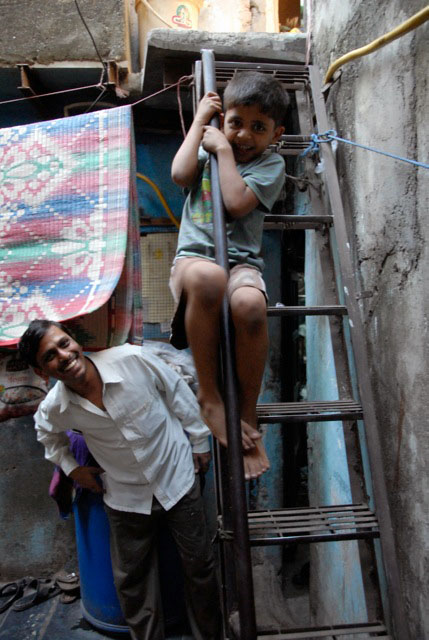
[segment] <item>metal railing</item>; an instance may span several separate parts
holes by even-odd
[[[256,640],[257,636],[252,572],[243,465],[240,413],[238,399],[238,389],[234,361],[234,343],[229,316],[229,304],[225,294],[222,306],[220,328],[221,371],[225,408],[228,446],[227,451],[228,468],[226,473],[229,492],[230,514],[225,513],[225,517],[231,518],[233,537],[232,543],[235,574],[235,586],[239,617],[240,638],[247,640]],[[216,262],[229,274],[229,266],[223,202],[221,192],[217,159],[215,154],[210,155],[210,172],[213,209],[213,225]],[[215,58],[212,50],[205,49],[201,50],[204,88],[204,92],[216,91]],[[219,119],[217,115],[210,122],[211,126],[219,127]]]

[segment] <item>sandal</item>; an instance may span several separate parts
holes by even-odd
[[[20,598],[16,599],[11,608],[16,611],[21,611],[26,609],[36,604],[39,595],[40,587],[40,583],[38,579],[32,578],[23,588],[23,592]]]
[[[67,573],[65,571],[61,571],[54,575],[54,578],[56,583],[62,591],[72,592],[73,591],[77,591],[80,587],[79,575],[75,572]]]
[[[24,585],[22,596],[13,603],[12,609],[16,611],[23,611],[60,593],[60,589],[52,579],[39,579],[33,578]]]
[[[57,595],[61,592],[61,588],[57,585],[55,580],[51,579],[40,579],[39,597],[39,601],[45,600],[53,597]]]
[[[62,604],[68,604],[72,603],[76,601],[78,597],[78,593],[72,594],[74,593],[61,592],[60,598],[59,599]]]
[[[8,583],[4,585],[0,588],[0,599],[6,598],[4,601],[0,600],[0,613],[2,613],[8,609],[14,601],[21,597],[23,592],[24,587],[23,580],[20,581]]]

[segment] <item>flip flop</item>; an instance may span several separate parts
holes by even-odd
[[[75,601],[79,597],[77,596],[79,595],[70,593],[62,592],[59,599],[62,604],[69,604]]]
[[[57,585],[59,586],[61,590],[66,591],[74,591],[80,588],[80,583],[78,574],[74,572],[68,573],[63,571],[53,575]]]
[[[27,582],[23,588],[22,596],[12,604],[12,609],[16,611],[23,611],[47,599],[59,594],[61,590],[56,584],[53,579],[39,579],[33,578]]]
[[[17,599],[22,596],[24,585],[21,583],[24,581],[18,581],[5,584],[0,589],[0,613],[6,611],[12,604]]]
[[[45,600],[53,597],[57,595],[61,592],[61,588],[57,585],[55,580],[51,579],[40,579],[39,582],[40,584],[38,600],[39,601]]]
[[[53,578],[58,581],[67,583],[71,583],[79,581],[79,574],[76,572],[59,571],[55,574],[54,574]]]
[[[21,611],[26,609],[34,605],[37,601],[39,595],[40,587],[40,583],[38,579],[32,578],[24,587],[22,596],[18,599],[12,604],[12,609],[16,611]]]

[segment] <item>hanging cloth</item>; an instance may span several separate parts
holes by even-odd
[[[101,349],[126,342],[140,342],[142,331],[142,309],[139,228],[135,179],[135,154],[131,107],[126,106],[71,117],[9,128],[0,130],[0,345],[15,345],[33,318],[45,318],[60,321],[74,320],[68,325],[77,329],[77,339],[88,349]]]

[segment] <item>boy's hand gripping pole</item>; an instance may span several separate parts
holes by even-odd
[[[245,640],[253,640],[257,638],[251,561],[244,478],[240,413],[238,401],[238,388],[234,363],[234,347],[229,320],[229,307],[226,295],[223,301],[220,324],[221,334],[221,364],[228,445],[227,449],[229,486],[232,515],[234,557],[238,608],[240,620],[240,639]],[[229,266],[223,204],[220,184],[217,158],[215,154],[210,154],[210,171],[213,212],[213,225],[216,262],[229,274]],[[201,49],[204,86],[204,92],[217,92],[215,72],[214,55],[213,50]],[[210,125],[219,128],[219,118],[217,114],[210,120]]]

